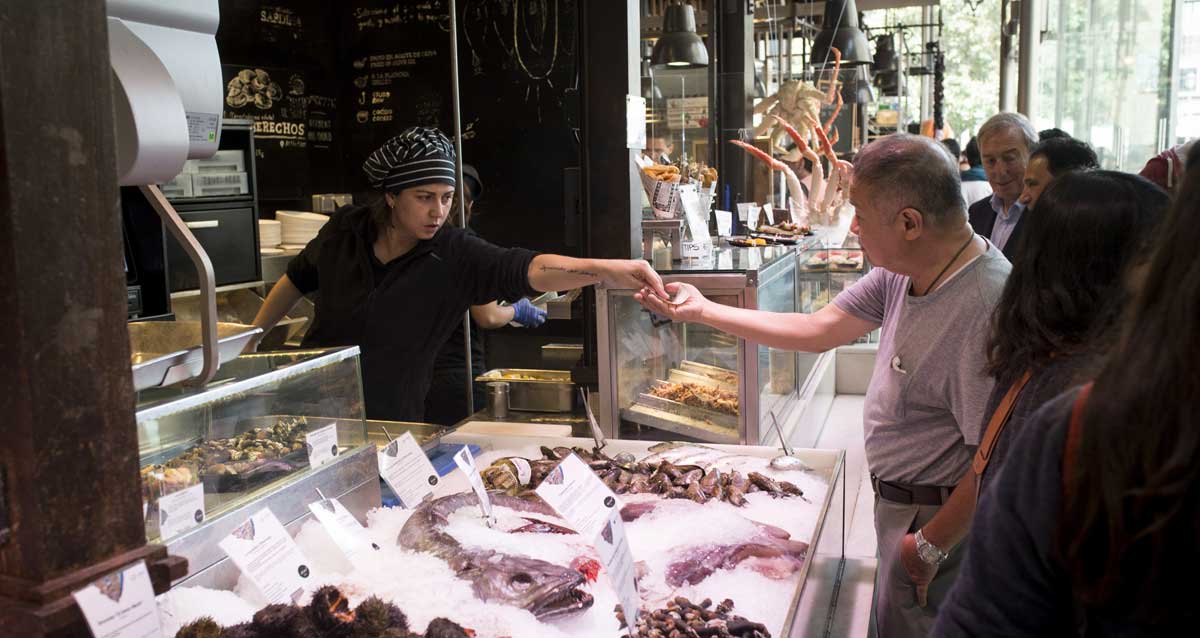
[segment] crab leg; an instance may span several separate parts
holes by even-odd
[[[834,67],[829,89],[828,102],[834,102],[834,93],[837,87],[842,57],[841,51],[836,47],[829,47],[834,55]]]
[[[831,132],[836,133],[836,131],[832,131],[833,126],[844,105],[843,98],[840,91],[837,92],[835,107],[833,112],[825,124],[824,130],[827,134]]]
[[[798,178],[792,169],[782,162],[774,158],[769,154],[754,146],[739,140],[730,140],[730,142],[742,148],[747,152],[764,162],[770,169],[784,173],[789,193],[789,197],[799,205],[805,205],[806,201]]]
[[[802,157],[811,161],[813,166],[810,192],[807,204],[811,212],[816,212],[816,202],[821,199],[824,183],[824,171],[818,155],[809,146],[803,136],[789,123],[778,116],[774,116],[780,125],[791,137],[795,143],[798,154],[797,160]]]
[[[823,130],[813,121],[814,126],[824,154],[830,162],[830,178],[825,190],[819,209],[819,214],[822,219],[826,219],[828,210],[832,204],[842,177],[837,157],[833,150],[832,144]]]

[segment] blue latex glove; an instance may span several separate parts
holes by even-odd
[[[514,310],[514,317],[513,321],[523,327],[536,327],[541,325],[545,322],[547,315],[546,311],[540,309],[534,305],[527,299],[523,298],[512,306]]]

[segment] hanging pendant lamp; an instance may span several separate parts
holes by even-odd
[[[709,57],[703,40],[696,33],[695,9],[692,5],[672,4],[667,7],[663,22],[663,35],[655,42],[651,57],[651,65],[656,68],[672,68],[679,69],[708,67]]]

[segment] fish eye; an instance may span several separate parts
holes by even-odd
[[[521,573],[514,574],[510,580],[510,585],[516,589],[526,589],[533,585],[533,579],[528,573],[521,572]]]

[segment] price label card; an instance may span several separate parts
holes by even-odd
[[[163,636],[151,580],[144,562],[140,561],[126,569],[104,576],[73,594],[95,638],[159,638]]]
[[[681,256],[685,259],[702,259],[708,256],[711,249],[711,243],[690,241],[683,241],[681,244]]]
[[[774,208],[771,203],[767,203],[763,205],[762,210],[766,217],[767,225],[774,225]]]
[[[609,511],[619,510],[619,502],[613,492],[599,480],[589,467],[572,453],[555,467],[535,490],[542,499],[553,508],[584,538],[594,538],[607,524]]]
[[[582,460],[572,453],[549,473],[536,490],[539,496],[554,509],[583,537],[592,539],[602,563],[613,582],[626,615],[627,625],[631,628],[635,626],[640,600],[634,579],[634,562],[626,539],[620,514],[620,504],[615,495]]]
[[[733,215],[732,211],[715,210],[714,215],[715,213],[718,236],[727,237],[732,234],[732,227]]]
[[[337,423],[308,432],[306,436],[306,444],[310,467],[316,468],[328,463],[336,458],[339,453],[337,434]]]
[[[617,591],[631,636],[633,632],[640,611],[641,601],[635,582],[635,563],[624,530],[623,523],[618,509],[614,509],[609,512],[609,520],[593,542],[602,563]]]
[[[172,538],[201,524],[205,519],[204,484],[197,484],[163,496],[158,500],[160,537],[164,540]]]
[[[311,575],[308,561],[282,525],[269,509],[263,509],[253,515],[218,544],[243,574],[249,578],[270,603],[295,604],[303,597],[306,583]]]
[[[743,222],[751,230],[757,228],[760,208],[756,203],[738,203],[737,208],[739,221]]]
[[[430,495],[439,481],[437,472],[415,439],[411,432],[407,432],[392,440],[385,449],[377,453],[381,477],[400,500],[402,507],[408,509],[414,508]]]
[[[493,517],[490,499],[483,481],[476,466],[474,458],[470,451],[469,446],[463,445],[459,452],[455,454],[454,461],[459,468],[467,477],[479,500],[483,516],[489,519]]]
[[[380,549],[378,545],[370,541],[362,524],[335,498],[323,500],[309,504],[309,509],[346,557],[351,563],[358,564],[368,560],[371,553]]]

